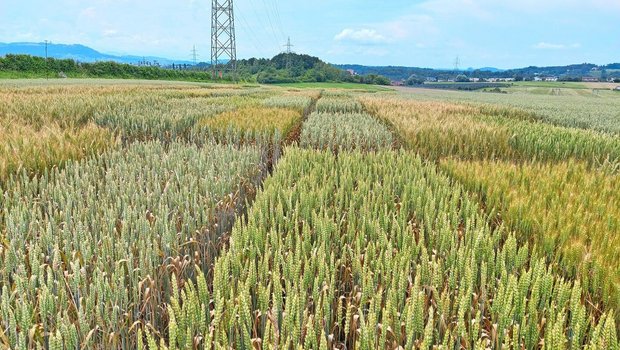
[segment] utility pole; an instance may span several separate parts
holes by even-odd
[[[48,53],[48,47],[49,41],[47,40],[45,40],[45,58],[46,66],[45,64],[46,70],[46,79],[50,80],[49,79],[49,70]]]
[[[236,72],[236,42],[233,7],[233,0],[212,0],[212,17],[211,40],[211,63],[213,71],[213,78],[222,77],[224,71]],[[228,59],[226,63],[220,61]]]
[[[290,37],[288,37],[287,44],[283,45],[287,48],[286,53],[286,69],[289,70],[291,66],[291,55],[292,51],[291,49],[294,45],[291,44]]]

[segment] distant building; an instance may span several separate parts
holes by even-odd
[[[346,71],[352,76],[354,76],[359,75],[352,69],[347,69]]]
[[[427,77],[426,80],[428,82],[437,82],[438,80],[437,78],[433,77]]]
[[[599,79],[595,77],[589,76],[584,76],[583,78],[582,76],[582,81],[585,82],[599,82]]]
[[[402,80],[397,80],[399,81],[392,80],[391,82],[391,86],[404,86],[405,84],[406,83]]]
[[[534,81],[539,82],[539,81],[543,81],[543,78],[538,76],[536,76],[535,78],[534,76]]]
[[[515,78],[488,78],[487,81],[492,83],[499,82],[511,82],[515,81]]]
[[[556,82],[558,81],[558,77],[553,76],[549,76],[544,78],[544,81],[549,82]]]
[[[470,78],[469,81],[472,82],[479,82],[480,80],[480,78]]]

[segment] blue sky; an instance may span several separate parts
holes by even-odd
[[[296,52],[312,54],[332,63],[354,63],[370,65],[399,65],[444,68],[453,67],[457,55],[463,68],[492,66],[502,68],[520,67],[532,65],[559,65],[588,62],[601,64],[620,61],[620,0],[285,0],[235,0],[238,57],[271,57],[283,49],[286,38],[290,36]],[[57,43],[81,43],[107,53],[163,56],[178,59],[189,59],[194,43],[203,60],[208,60],[210,47],[210,0],[0,0],[0,42],[35,41],[50,40]]]

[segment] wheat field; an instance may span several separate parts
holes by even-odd
[[[578,106],[550,113],[556,101],[539,101],[545,108],[507,100],[469,101],[471,94],[454,98],[431,94],[181,83],[90,81],[59,83],[17,81],[0,85],[0,348],[23,349],[618,349],[620,259],[618,246],[620,140],[610,125],[613,103],[601,105],[601,120],[584,124]]]

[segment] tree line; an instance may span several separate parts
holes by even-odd
[[[139,66],[108,61],[104,62],[86,63],[78,62],[71,59],[65,59],[45,58],[27,55],[14,55],[10,54],[0,58],[0,71],[15,73],[19,76],[19,73],[29,76],[63,76],[77,78],[111,78],[132,79],[163,80],[206,81],[210,81],[212,76],[210,72],[202,71],[180,70],[165,69],[157,66]]]
[[[4,57],[0,57],[0,72],[10,73],[16,77],[30,77],[59,76],[77,78],[110,78],[160,80],[211,81],[212,77],[209,65],[203,64],[188,69],[179,70],[172,67],[146,66],[140,66],[109,61],[90,63],[80,62],[70,59],[41,58],[36,56],[8,54]],[[392,82],[387,78],[377,74],[355,75],[324,62],[315,56],[282,53],[270,59],[252,58],[237,61],[237,71],[235,75],[224,74],[222,79],[269,84],[304,82],[344,82],[381,85],[388,85]]]
[[[258,83],[267,84],[304,82],[343,82],[380,85],[390,85],[391,81],[387,78],[378,74],[358,75],[353,75],[346,71],[325,62],[316,57],[304,54],[288,53],[281,53],[270,59],[259,59],[255,58],[240,60],[237,66],[239,74],[243,77],[249,78],[254,77]]]
[[[337,67],[343,69],[353,69],[361,74],[376,74],[385,76],[394,81],[406,80],[413,76],[422,79],[423,82],[428,78],[440,80],[454,80],[460,75],[464,75],[470,78],[488,79],[493,78],[513,78],[517,81],[524,80],[532,80],[537,76],[554,76],[563,81],[580,81],[585,76],[594,76],[602,80],[606,80],[610,78],[616,78],[620,79],[620,63],[616,63],[600,66],[585,63],[563,66],[540,67],[532,66],[523,68],[506,70],[501,70],[490,68],[486,68],[474,70],[455,70],[390,66],[383,66],[339,65]]]

